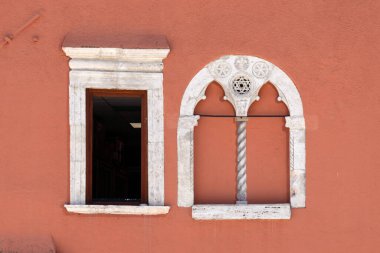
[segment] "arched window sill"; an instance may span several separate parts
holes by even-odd
[[[143,205],[139,206],[125,205],[64,205],[67,211],[71,213],[86,214],[101,214],[124,215],[161,215],[166,214],[170,211],[170,206],[151,206]]]
[[[290,204],[286,203],[287,204],[258,204],[236,205],[218,204],[196,205],[192,206],[192,218],[196,220],[239,220],[262,219],[291,219],[291,209]]]

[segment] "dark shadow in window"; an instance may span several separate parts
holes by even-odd
[[[114,204],[121,203],[141,203],[141,184],[142,180],[141,151],[141,113],[142,99],[138,96],[112,96],[94,95],[92,98],[93,105],[92,112],[92,163],[92,203],[110,203]]]

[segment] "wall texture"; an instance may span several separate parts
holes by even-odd
[[[158,1],[116,0],[0,1],[0,35],[15,31],[37,11],[42,10],[42,17],[16,37],[12,43],[0,49],[0,241],[18,241],[22,238],[40,238],[52,237],[58,252],[266,252],[377,252],[380,244],[377,240],[380,229],[378,185],[380,175],[380,100],[379,73],[380,5],[378,1],[219,1]],[[246,54],[264,58],[283,69],[294,81],[302,97],[307,125],[307,209],[293,210],[291,221],[196,221],[191,218],[191,208],[176,208],[177,177],[176,129],[181,98],[189,80],[207,63],[225,54]],[[167,36],[172,50],[165,62],[164,78],[165,150],[165,203],[173,207],[168,215],[156,217],[111,216],[101,215],[85,216],[68,214],[63,206],[69,199],[68,60],[61,49],[64,36],[72,32],[99,36],[99,40],[115,34],[163,34]],[[212,168],[234,166],[234,124],[225,119],[226,125],[220,128],[212,122],[201,119],[195,141],[196,149],[214,153],[206,145],[214,145],[228,161],[216,160]],[[213,193],[201,185],[213,180],[207,156],[200,156],[196,161],[196,176],[206,175],[196,187],[196,200],[232,201],[234,187],[228,176],[235,173],[221,171],[217,176],[229,186]],[[256,128],[252,120],[252,132],[257,128],[262,132],[257,145],[264,145],[269,142],[262,137],[266,135],[280,147],[286,146],[286,139],[276,127],[270,128],[259,122]],[[263,149],[254,154],[258,167],[280,165],[283,171],[286,160],[270,161],[275,158]],[[277,188],[269,193],[269,198],[282,200],[287,197],[281,194],[283,179],[279,178],[273,181]],[[208,137],[224,136],[211,144],[203,139]],[[251,200],[261,202],[266,195],[258,190],[260,197]],[[252,153],[256,144],[250,144],[247,150]],[[267,178],[269,174],[261,169],[258,173]],[[205,130],[207,124],[214,127],[214,131]],[[280,171],[281,177],[286,177],[286,172]]]

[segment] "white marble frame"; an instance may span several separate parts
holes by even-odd
[[[194,76],[184,93],[181,104],[177,135],[178,159],[178,207],[192,207],[192,215],[194,219],[290,219],[290,208],[305,208],[305,189],[306,175],[305,158],[306,154],[305,145],[305,125],[302,102],[298,91],[292,80],[280,68],[265,60],[250,56],[225,56],[208,64]],[[290,203],[265,205],[266,207],[251,204],[247,205],[194,205],[194,182],[193,174],[194,168],[193,135],[199,116],[194,115],[194,109],[199,101],[206,98],[205,93],[207,86],[214,81],[218,82],[222,87],[225,93],[225,99],[233,105],[237,116],[246,116],[251,104],[259,99],[258,94],[261,87],[269,81],[279,91],[279,97],[288,107],[290,116],[286,118],[286,127],[290,129],[289,147],[290,165]],[[254,88],[245,96],[237,96],[231,88],[231,80],[237,75],[243,75],[250,79]],[[262,207],[269,213],[262,215]],[[277,210],[276,212],[269,210]]]
[[[163,105],[163,86],[162,61],[169,53],[170,49],[132,49],[110,48],[85,48],[63,47],[64,52],[71,58],[69,65],[71,69],[69,76],[69,113],[70,135],[70,204],[64,206],[68,212],[87,214],[118,214],[141,215],[152,215],[165,214],[169,212],[170,207],[164,205],[164,138]],[[127,205],[86,205],[86,89],[143,90],[147,91],[147,100],[148,136],[147,140],[148,172],[148,205],[133,206]]]

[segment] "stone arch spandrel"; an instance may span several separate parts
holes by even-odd
[[[275,86],[278,91],[280,96],[288,107],[290,116],[303,116],[303,107],[301,98],[299,93],[296,87],[293,82],[282,70],[277,67],[274,67],[268,80]]]
[[[204,68],[196,74],[190,82],[186,89],[182,99],[181,104],[180,115],[183,116],[189,116],[194,114],[194,110],[198,102],[202,99],[204,95],[208,85],[213,81],[214,81],[214,77],[212,76],[207,68]]]

